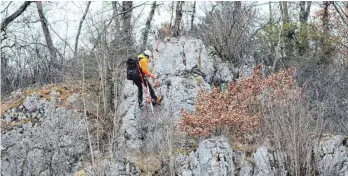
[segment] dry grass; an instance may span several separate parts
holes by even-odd
[[[159,158],[158,158],[154,155],[150,153],[151,154],[142,153],[141,155],[137,157],[136,165],[138,166],[141,171],[143,176],[152,175],[153,175],[158,172],[161,168],[161,162]]]
[[[64,106],[68,97],[73,93],[81,93],[82,89],[79,82],[75,82],[74,84],[68,83],[53,84],[49,84],[45,85],[40,88],[29,88],[23,91],[23,93],[19,96],[21,97],[11,98],[10,96],[10,100],[3,102],[1,102],[1,116],[5,114],[5,112],[12,108],[22,105],[26,97],[30,95],[35,93],[39,93],[41,98],[48,100],[52,99],[50,94],[54,91],[58,92],[59,94],[56,98],[60,100],[61,104],[57,106]],[[98,90],[98,83],[90,80],[85,89],[90,93],[99,91]]]
[[[39,120],[36,118],[26,118],[28,119],[24,119],[19,121],[5,122],[5,121],[1,119],[1,127],[0,131],[2,132],[7,131],[16,127],[22,126],[22,125],[30,122],[33,123],[37,123]]]
[[[318,108],[318,109],[309,110],[310,103],[304,99],[296,99],[298,100],[288,101],[283,104],[277,104],[271,103],[265,104],[263,111],[263,116],[261,126],[261,131],[264,135],[269,136],[270,141],[276,152],[282,153],[286,154],[283,163],[290,175],[311,175],[315,172],[314,161],[312,155],[313,146],[315,141],[319,140],[320,134],[322,133],[324,121],[323,118],[323,109]]]
[[[79,82],[74,83],[76,84],[67,83],[53,84],[49,84],[45,85],[40,88],[28,88],[21,93],[18,97],[12,98],[10,97],[8,101],[2,102],[1,103],[1,113],[0,115],[2,116],[9,110],[20,106],[23,105],[24,101],[26,97],[35,93],[39,93],[42,99],[51,100],[51,96],[50,94],[54,91],[59,93],[60,94],[56,97],[59,101],[59,103],[57,103],[56,107],[62,107],[71,108],[66,106],[67,99],[71,94],[76,93],[80,94],[82,90],[79,86]],[[29,118],[24,120],[9,122],[5,122],[2,118],[1,121],[1,131],[5,131],[22,125],[29,122],[37,122],[37,118]],[[90,93],[94,92],[96,87],[98,87],[95,82],[91,81],[90,80],[85,89],[87,89]]]
[[[20,98],[12,100],[6,102],[2,102],[1,105],[1,112],[0,116],[3,116],[7,110],[8,111],[10,109],[15,108],[13,107],[17,107],[23,104],[25,97],[21,97],[23,98]]]

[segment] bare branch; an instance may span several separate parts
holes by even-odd
[[[10,1],[8,5],[5,7],[3,11],[0,12],[3,13],[4,13],[12,3],[14,1]],[[7,14],[6,13],[6,15],[7,15]]]
[[[25,1],[21,7],[15,12],[11,15],[3,20],[3,22],[1,22],[1,31],[5,31],[6,27],[7,29],[8,24],[9,24],[13,21],[19,16],[23,13],[30,4],[31,3],[33,2],[31,1]]]
[[[81,20],[79,24],[78,30],[75,41],[75,46],[74,55],[76,58],[78,47],[78,41],[80,34],[83,22],[84,21],[88,11],[89,7],[91,3],[91,1],[88,1],[87,4],[85,11]]]
[[[42,6],[42,3],[38,1],[39,2],[36,2],[39,15],[41,21],[41,25],[43,30],[47,45],[50,52],[51,58],[51,63],[54,63],[56,60],[56,50],[57,50],[54,46],[52,40],[48,27],[48,23],[46,17],[45,18]]]
[[[142,36],[143,40],[143,43],[141,48],[143,51],[146,47],[148,36],[148,34],[150,29],[150,25],[154,15],[156,7],[156,1],[154,1],[152,5],[150,13],[148,18],[146,22],[146,26],[144,31],[143,32]]]
[[[337,9],[336,3],[333,3],[334,8],[335,8],[337,13],[338,13],[341,18],[343,22],[343,23],[347,24],[348,15],[346,15],[343,11],[344,17],[341,12],[338,8]]]
[[[123,11],[121,13],[117,14],[117,16],[125,14],[131,11],[136,8],[141,6],[147,3],[148,2],[145,2],[136,6],[133,6],[133,7]]]

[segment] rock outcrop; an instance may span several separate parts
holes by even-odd
[[[228,175],[249,176],[285,176],[289,174],[284,165],[283,156],[276,152],[272,152],[264,146],[259,147],[252,155],[250,158],[246,157],[244,151],[236,151],[232,149],[228,141],[224,137],[220,138],[214,138],[201,141],[197,150],[186,155],[182,154],[179,154],[176,161],[177,163],[177,171],[178,175],[187,176],[210,175]],[[338,135],[336,136],[328,136],[322,139],[313,149],[313,154],[315,158],[314,163],[318,172],[315,174],[323,176],[329,175],[348,176],[348,139]],[[236,165],[239,165],[237,169]]]
[[[154,57],[150,64],[152,63],[152,71],[157,77],[161,85],[156,89],[157,94],[160,93],[164,96],[163,104],[158,109],[154,109],[156,116],[160,119],[166,118],[171,119],[179,119],[182,109],[193,110],[198,90],[203,89],[210,90],[210,83],[214,74],[214,68],[212,59],[209,58],[206,50],[201,40],[180,38],[180,40],[170,43],[162,43],[158,45],[158,52],[154,52]],[[123,114],[126,114],[123,118],[123,123],[121,128],[120,147],[130,149],[135,149],[140,148],[145,137],[143,126],[144,126],[143,119],[151,117],[154,117],[149,105],[140,109],[137,102],[137,87],[130,81],[126,81],[126,83],[124,91],[125,99],[123,103]],[[143,94],[145,100],[149,95]],[[225,79],[229,79],[231,77],[224,77]]]
[[[118,151],[104,154],[100,157],[95,157],[93,165],[86,166],[84,161],[91,161],[85,119],[79,110],[83,105],[79,94],[73,93],[65,98],[66,107],[60,105],[62,100],[61,91],[51,91],[43,96],[39,93],[32,93],[8,109],[1,117],[1,175],[71,175],[77,171],[83,175],[141,175],[145,173],[151,175],[168,175],[169,170],[180,176],[206,176],[210,175],[223,176],[237,175],[242,176],[268,176],[289,175],[284,163],[286,157],[264,146],[260,146],[253,152],[247,154],[243,151],[234,150],[228,139],[222,136],[203,140],[186,152],[172,150],[171,145],[178,141],[171,141],[176,134],[171,134],[177,126],[182,109],[193,111],[198,90],[202,89],[211,90],[211,84],[227,82],[234,78],[226,65],[217,60],[213,61],[209,56],[201,40],[181,38],[177,40],[158,44],[152,63],[152,70],[161,84],[155,93],[164,95],[163,104],[151,111],[150,106],[139,108],[137,100],[137,87],[127,80],[124,91],[124,100],[121,105],[122,122],[117,141],[118,146],[111,146]],[[313,141],[313,154],[316,174],[324,176],[331,175],[348,176],[348,138],[341,136],[327,136],[320,141]],[[150,156],[157,151],[162,151],[166,154],[161,160],[156,156]],[[23,97],[23,93],[15,92],[16,97]],[[87,109],[94,109],[93,105],[86,104]],[[144,100],[149,96],[144,93]],[[251,74],[249,69],[245,74]]]
[[[50,100],[41,97],[40,93],[35,93],[27,96],[23,103],[16,107],[11,108],[2,116],[1,147],[1,175],[9,175],[13,176],[20,175],[67,175],[72,173],[80,166],[81,158],[85,157],[88,153],[88,145],[86,131],[86,123],[83,117],[80,113],[60,107],[56,108],[59,92],[52,91],[50,95]]]
[[[337,135],[339,136],[329,136],[325,137],[320,141],[319,145],[315,147],[315,153],[317,161],[318,176],[319,175],[323,176],[327,175],[348,176],[348,137],[343,138],[345,137]]]
[[[234,154],[232,149],[227,139],[223,137],[207,139],[200,142],[197,151],[193,151],[188,155],[184,155],[180,154],[176,160],[178,166],[177,171],[178,174],[184,176],[192,176],[196,175],[205,176],[227,176],[234,175],[235,166],[234,163]]]

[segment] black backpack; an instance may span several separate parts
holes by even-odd
[[[127,79],[130,80],[136,80],[141,78],[140,75],[141,73],[142,75],[141,69],[139,65],[139,59],[135,58],[128,58],[126,65],[127,65]]]

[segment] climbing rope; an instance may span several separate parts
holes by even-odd
[[[152,112],[154,113],[152,103],[151,99],[152,100],[149,90],[148,83],[147,79],[146,81],[144,76],[144,79],[141,71],[138,65],[137,66],[138,70],[140,74],[139,76],[140,76],[142,83],[144,86],[144,90],[147,94],[148,95],[148,99],[145,102],[146,105],[145,106],[146,109],[145,118],[148,118],[148,102],[150,99],[150,104]],[[145,84],[144,82],[145,79]]]
[[[157,120],[158,119],[159,109],[158,105],[156,105],[155,112],[155,119]],[[158,85],[154,86],[157,88],[157,86],[160,88],[158,89],[157,90],[156,94],[159,95],[161,95],[162,97],[161,90],[161,89],[159,85]]]

